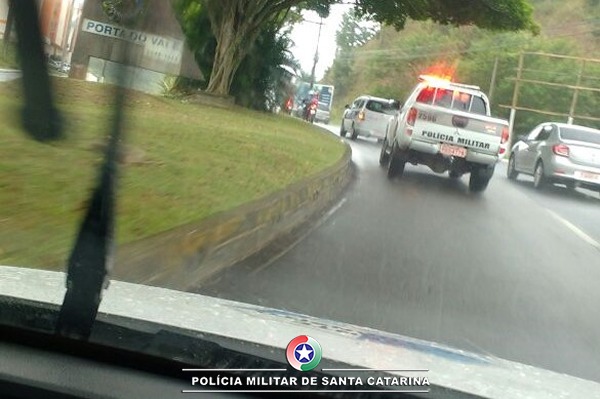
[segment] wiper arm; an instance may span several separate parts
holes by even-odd
[[[57,323],[57,334],[77,339],[89,339],[101,300],[102,292],[108,285],[108,274],[112,257],[114,230],[115,186],[117,170],[117,154],[122,127],[123,113],[122,109],[124,95],[122,89],[118,89],[117,98],[115,109],[114,123],[97,184],[92,194],[83,222],[80,227],[76,242],[68,261],[67,280],[67,289]]]
[[[67,337],[86,340],[90,336],[102,297],[102,291],[109,285],[108,274],[111,268],[113,251],[115,208],[115,189],[117,177],[118,153],[123,129],[125,93],[124,86],[126,70],[122,70],[119,75],[120,82],[116,87],[116,97],[114,107],[113,123],[103,163],[100,170],[99,179],[90,199],[89,205],[68,262],[67,281],[67,291],[59,314],[56,333]],[[128,46],[124,46],[125,54]]]
[[[67,289],[56,327],[56,334],[78,339],[88,339],[102,299],[102,291],[108,284],[107,276],[111,259],[111,249],[114,229],[115,185],[117,166],[117,154],[122,127],[124,95],[124,90],[118,87],[115,105],[114,121],[98,181],[92,193],[88,207],[68,262],[67,279]],[[10,0],[10,11],[14,16],[18,38],[18,49],[22,72],[23,87],[25,94],[25,106],[23,110],[23,125],[28,134],[36,140],[44,142],[59,139],[62,135],[62,126],[60,116],[52,101],[51,87],[43,51],[38,16],[38,12],[35,0]],[[120,77],[123,81],[123,72]]]
[[[114,231],[115,187],[117,171],[117,157],[124,116],[123,108],[125,95],[123,87],[126,72],[122,71],[119,76],[121,81],[117,88],[113,123],[103,163],[87,209],[68,262],[67,279],[67,289],[57,322],[56,333],[66,337],[85,340],[89,338],[100,304],[103,290],[108,284],[107,278],[111,263]],[[23,112],[23,126],[29,135],[36,140],[44,142],[59,139],[62,135],[62,125],[59,113],[53,104],[50,82],[43,52],[37,7],[34,0],[10,0],[10,11],[14,17],[18,39],[18,50],[22,71],[22,78],[25,95],[25,106]],[[123,54],[127,54],[127,44],[123,48]]]
[[[35,0],[9,0],[9,12],[14,19],[17,36],[17,48],[22,74],[22,81],[25,98],[25,105],[22,111],[22,119],[23,127],[30,136],[36,140],[44,142],[60,139],[63,135],[63,128],[60,115],[53,103],[50,81],[44,55],[38,18],[38,12]]]

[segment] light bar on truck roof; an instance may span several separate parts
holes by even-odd
[[[458,83],[452,82],[450,78],[444,77],[440,77],[429,75],[420,75],[418,79],[421,82],[425,82],[425,81],[434,83],[436,82],[451,85],[454,87],[457,87],[469,89],[476,90],[480,91],[482,89],[478,86],[474,85],[469,85]]]

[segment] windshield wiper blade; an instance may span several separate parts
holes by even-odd
[[[25,105],[22,111],[22,123],[25,130],[31,137],[38,141],[45,142],[60,139],[63,135],[63,126],[61,117],[53,102],[50,81],[44,56],[42,39],[38,19],[38,12],[35,0],[10,0],[9,7],[10,19],[14,18],[17,41],[17,48],[22,75],[22,82],[25,98]]]
[[[88,339],[100,304],[103,289],[108,285],[108,279],[109,265],[112,260],[112,251],[114,230],[115,186],[117,167],[117,154],[121,123],[117,121],[112,131],[97,185],[93,191],[83,222],[80,227],[76,242],[68,261],[67,280],[67,289],[58,319],[56,332],[61,335],[77,339]],[[116,106],[118,110],[122,107]]]
[[[115,209],[115,190],[117,175],[119,146],[123,129],[125,93],[123,87],[125,71],[119,74],[120,83],[116,88],[116,100],[114,106],[113,124],[108,144],[106,148],[104,162],[101,167],[99,179],[90,199],[88,207],[68,263],[67,280],[67,290],[59,316],[56,330],[57,334],[77,339],[89,339],[102,297],[102,292],[109,284],[108,276],[113,258],[113,249]]]
[[[56,334],[86,341],[90,336],[102,297],[102,292],[109,285],[108,275],[113,261],[115,206],[115,197],[118,163],[118,156],[124,121],[125,87],[127,70],[123,68],[118,75],[118,83],[115,87],[116,93],[112,128],[98,180],[91,197],[73,249],[68,261],[67,280],[67,289],[57,323]],[[127,46],[123,46],[123,54],[127,54]]]
[[[119,74],[114,107],[113,124],[98,179],[89,200],[87,209],[68,261],[67,278],[67,289],[56,326],[56,334],[75,339],[87,340],[90,336],[102,297],[102,292],[108,285],[108,275],[111,264],[114,230],[115,188],[116,183],[119,145],[123,127],[125,94],[126,70],[124,67]],[[10,0],[10,12],[16,24],[18,50],[22,71],[25,102],[22,124],[29,135],[39,141],[46,142],[62,137],[62,125],[60,115],[53,103],[50,80],[44,58],[37,6],[35,0]],[[121,47],[121,57],[128,65],[128,44]]]

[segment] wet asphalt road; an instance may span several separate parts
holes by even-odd
[[[467,192],[468,176],[454,182],[445,175],[436,175],[427,168],[408,165],[403,178],[389,181],[378,164],[379,143],[360,139],[351,143],[356,177],[335,208],[284,253],[255,257],[225,271],[197,289],[200,293],[342,321],[450,345],[458,348],[492,355],[600,382],[600,195],[583,189],[572,193],[559,186],[539,193],[532,186],[532,178],[521,176],[516,183],[507,180],[505,164],[499,165],[487,191],[479,197]]]

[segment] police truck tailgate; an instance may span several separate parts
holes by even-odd
[[[433,143],[440,143],[440,152],[444,155],[466,158],[468,152],[475,152],[484,154],[495,155],[501,154],[502,135],[507,133],[508,123],[503,120],[487,116],[423,104],[415,104],[417,115],[412,131],[412,140]]]

